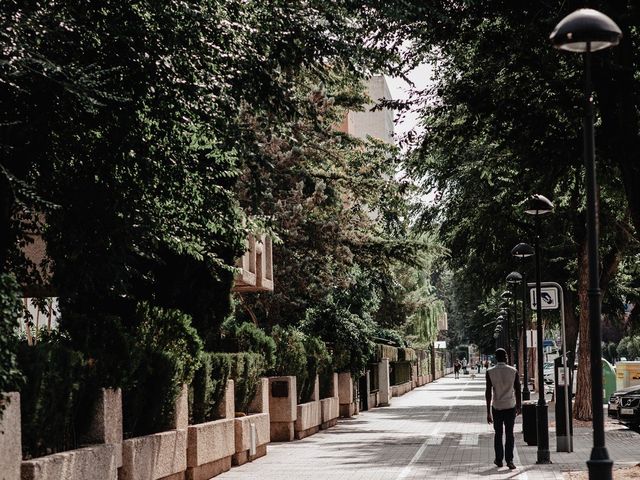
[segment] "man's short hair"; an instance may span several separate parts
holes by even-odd
[[[506,362],[507,358],[507,354],[506,350],[502,348],[498,348],[495,352],[495,356],[497,361],[500,362]]]

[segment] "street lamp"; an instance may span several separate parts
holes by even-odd
[[[497,327],[499,330],[501,334],[501,338],[500,347],[505,348],[506,343],[505,340],[505,332],[502,331],[505,330],[508,332],[508,325],[505,321],[505,317],[504,316],[499,314],[497,318],[496,319],[498,323],[497,322]],[[506,326],[506,329],[503,328]]]
[[[602,403],[601,314],[598,259],[599,227],[597,215],[598,207],[597,188],[595,165],[595,142],[593,122],[593,102],[591,78],[591,53],[617,45],[623,36],[621,30],[611,18],[595,10],[583,8],[575,11],[560,21],[550,36],[552,44],[559,49],[574,52],[584,53],[585,77],[585,105],[583,125],[584,137],[584,159],[586,171],[588,255],[588,266],[589,284],[588,289],[592,408],[593,434],[593,446],[590,458],[587,462],[590,480],[611,480],[613,461],[609,456],[605,444],[604,423]]]
[[[509,358],[513,359],[512,354],[511,344],[510,329],[510,322],[508,312],[505,312],[506,322],[506,339],[507,337],[506,345],[506,349],[508,353]],[[503,291],[501,295],[500,295],[503,300],[507,302],[512,296],[511,291]]]
[[[523,365],[523,378],[522,400],[529,401],[530,399],[528,367],[528,352],[526,334],[527,334],[526,299],[527,292],[526,283],[526,278],[524,268],[524,259],[534,255],[534,249],[529,245],[525,243],[519,243],[511,250],[511,254],[516,257],[520,258],[521,262],[522,276],[522,333]]]
[[[545,214],[550,213],[553,209],[553,205],[546,197],[536,194],[531,197],[528,203],[525,213],[534,215],[536,228],[535,233],[536,278],[537,340],[537,352],[538,400],[536,409],[537,421],[537,464],[546,464],[551,463],[549,448],[548,423],[548,408],[545,398],[544,390],[543,347],[543,330],[542,322],[540,257],[539,244],[540,233],[539,216]]]
[[[522,282],[523,277],[519,272],[513,271],[507,275],[506,280],[508,284],[512,285],[513,289],[513,322],[515,334],[515,358],[513,361],[517,369],[519,361],[519,340],[518,331],[517,316],[516,285]]]

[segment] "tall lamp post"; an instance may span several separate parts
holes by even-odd
[[[548,405],[546,404],[544,382],[543,353],[543,335],[541,293],[541,275],[539,243],[540,234],[539,215],[546,214],[553,210],[553,204],[545,197],[537,194],[532,196],[525,211],[528,214],[534,215],[536,227],[535,232],[536,280],[536,315],[537,319],[536,323],[537,337],[537,352],[538,400],[536,409],[537,421],[537,464],[551,464],[549,447],[548,424]]]
[[[496,317],[497,323],[497,327],[496,327],[499,331],[500,335],[501,334],[499,343],[499,347],[504,348],[505,348],[506,344],[505,339],[505,318],[504,316],[499,314],[497,318]]]
[[[506,332],[507,338],[506,349],[510,358],[513,359],[512,354],[511,344],[510,325],[510,320],[508,315],[508,311],[505,311],[506,325]],[[505,302],[512,298],[512,293],[508,290],[502,292],[501,297]]]
[[[501,315],[505,317],[508,324],[509,325],[508,330],[510,333],[510,329],[511,321],[509,318],[509,314],[508,310],[509,306],[509,303],[505,300],[500,303],[498,307],[500,308],[499,315]],[[508,342],[507,345],[508,349],[510,344]]]
[[[511,250],[511,254],[516,257],[520,258],[521,262],[522,278],[522,333],[523,365],[523,378],[522,400],[525,401],[531,400],[530,399],[528,368],[528,352],[526,335],[527,335],[526,303],[527,299],[527,286],[524,265],[524,259],[534,255],[534,249],[529,245],[525,243],[519,243]]]
[[[506,280],[508,284],[512,285],[513,289],[513,322],[515,333],[515,339],[514,343],[515,347],[515,359],[513,362],[517,368],[522,368],[519,364],[519,340],[517,318],[517,309],[516,288],[517,284],[521,283],[523,278],[519,272],[513,271],[507,275]],[[524,332],[521,334],[524,335]]]
[[[585,104],[583,124],[584,138],[584,158],[586,173],[587,207],[588,261],[589,284],[588,288],[590,352],[592,401],[593,445],[590,458],[587,462],[590,480],[611,480],[613,460],[609,458],[605,443],[603,410],[602,405],[601,320],[598,256],[599,226],[597,215],[598,207],[597,188],[595,165],[595,141],[593,121],[593,102],[591,78],[591,53],[617,45],[623,36],[619,26],[610,18],[597,10],[583,8],[575,11],[560,21],[550,36],[551,43],[558,49],[584,54],[585,78]]]

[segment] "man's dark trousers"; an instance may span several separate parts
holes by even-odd
[[[513,433],[516,414],[515,408],[500,410],[492,408],[492,412],[495,435],[494,440],[495,460],[502,463],[503,457],[507,463],[513,462],[514,438],[514,433]],[[504,427],[505,445],[503,450],[503,429]]]

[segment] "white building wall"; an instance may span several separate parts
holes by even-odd
[[[386,109],[371,111],[381,98],[387,99],[391,99],[391,95],[385,77],[381,75],[377,75],[370,78],[367,82],[367,93],[373,102],[364,106],[364,111],[358,112],[349,112],[347,122],[348,133],[356,137],[364,139],[369,136],[379,139],[391,144],[394,143],[393,135],[394,131],[393,116],[392,110]]]

